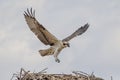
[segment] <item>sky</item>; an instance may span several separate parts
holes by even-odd
[[[96,76],[101,77],[106,80],[110,80],[110,76],[112,76],[114,80],[120,80],[120,25],[120,0],[0,0],[0,55],[0,80],[10,80],[13,74],[19,72],[22,67],[26,70],[30,70],[32,72],[38,72],[45,68],[48,68],[47,72],[50,73],[70,73],[73,71],[82,71],[91,74],[93,71]],[[66,48],[61,52],[59,56],[58,56],[61,61],[60,63],[56,63],[53,56],[41,57],[39,53],[38,54],[38,50],[49,48],[49,46],[46,46],[38,40],[36,36],[31,32],[26,23],[23,14],[26,9],[32,7],[36,12],[36,19],[47,29],[59,39],[63,39],[71,34],[77,29],[83,25],[89,22],[90,26],[86,32],[80,36],[79,36],[75,38],[70,41],[70,48]]]

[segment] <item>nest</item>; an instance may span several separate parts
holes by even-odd
[[[92,73],[91,75],[90,73],[90,75],[84,72],[80,71],[73,71],[72,74],[47,74],[45,70],[48,68],[46,68],[41,71],[37,73],[34,73],[33,71],[33,73],[29,71],[25,71],[22,67],[20,71],[18,74],[13,74],[13,75],[11,79],[12,80],[104,80],[104,79],[97,77]]]

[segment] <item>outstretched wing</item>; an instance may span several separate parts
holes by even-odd
[[[31,7],[30,11],[28,8],[27,11],[24,12],[24,16],[27,23],[30,29],[38,38],[38,39],[46,45],[54,45],[54,43],[57,43],[55,42],[59,40],[46,29],[44,29],[46,28],[42,26],[44,25],[42,25],[36,20],[35,15],[35,10],[33,11]]]
[[[62,40],[64,41],[68,41],[72,39],[77,36],[81,35],[83,33],[88,29],[89,25],[88,23],[78,29],[72,34],[64,39]]]

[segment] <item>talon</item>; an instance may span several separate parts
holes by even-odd
[[[54,60],[59,63],[60,63],[60,60],[58,59]]]

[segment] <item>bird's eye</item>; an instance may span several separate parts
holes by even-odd
[[[64,42],[63,45],[66,45]]]

